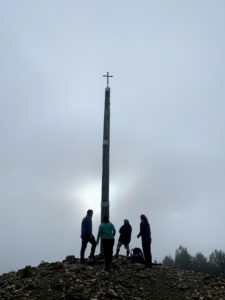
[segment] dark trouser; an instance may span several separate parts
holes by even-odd
[[[125,241],[120,241],[119,239],[117,246],[116,256],[118,256],[120,249],[120,248],[123,244],[124,246],[127,251],[127,256],[129,256],[130,250],[129,246],[129,242]]]
[[[145,259],[145,265],[148,266],[152,266],[152,262],[151,247],[151,240],[147,241],[142,241],[142,247]]]
[[[94,236],[90,237],[82,237],[82,245],[80,253],[80,257],[81,261],[84,261],[84,255],[87,245],[88,242],[91,243],[92,247],[91,248],[90,258],[91,256],[93,259],[94,255],[96,246],[96,242]]]
[[[106,268],[108,268],[110,265],[112,261],[113,250],[114,240],[115,239],[102,239],[102,243],[105,259]]]

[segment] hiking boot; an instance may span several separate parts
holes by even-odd
[[[115,258],[118,258],[119,254],[119,250],[117,249],[116,251]]]

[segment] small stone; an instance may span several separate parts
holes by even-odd
[[[69,264],[75,264],[76,263],[76,259],[74,255],[70,255],[66,256],[66,257],[65,261]]]
[[[118,296],[118,295],[114,290],[110,289],[108,290],[108,294],[112,296],[117,298]]]
[[[186,290],[190,288],[188,285],[183,285],[181,286],[180,287],[181,290]]]

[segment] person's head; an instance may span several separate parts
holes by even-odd
[[[91,217],[92,217],[93,213],[93,210],[89,209],[87,212],[87,215]]]
[[[148,221],[147,217],[143,214],[140,216],[141,222],[148,222]]]
[[[108,223],[109,221],[109,220],[108,216],[104,216],[103,219],[103,223]]]
[[[124,220],[124,224],[129,224],[129,220],[125,219]]]

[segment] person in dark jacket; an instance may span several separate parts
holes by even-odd
[[[93,260],[94,260],[94,256],[96,245],[95,237],[93,236],[92,231],[92,222],[93,210],[88,210],[87,213],[86,217],[83,218],[81,226],[81,234],[82,244],[80,253],[80,257],[81,263],[84,263],[84,256],[85,252],[88,242],[91,243],[92,247],[91,248],[90,258]]]
[[[114,226],[109,220],[108,216],[104,216],[103,218],[103,222],[99,227],[97,239],[97,245],[99,242],[100,237],[101,237],[105,260],[105,267],[108,271],[112,261],[113,248],[114,244],[114,238],[116,231]]]
[[[145,259],[145,265],[150,268],[152,267],[152,263],[151,246],[151,234],[150,225],[146,216],[145,215],[141,215],[140,217],[141,221],[140,226],[140,231],[137,237],[138,239],[141,235],[142,241],[142,247]]]
[[[124,246],[127,251],[127,255],[128,257],[130,253],[129,244],[131,240],[131,238],[132,228],[127,219],[124,220],[124,225],[122,226],[121,227],[119,231],[120,235],[117,246],[116,255],[115,255],[117,258],[120,250],[120,248],[123,244]]]

